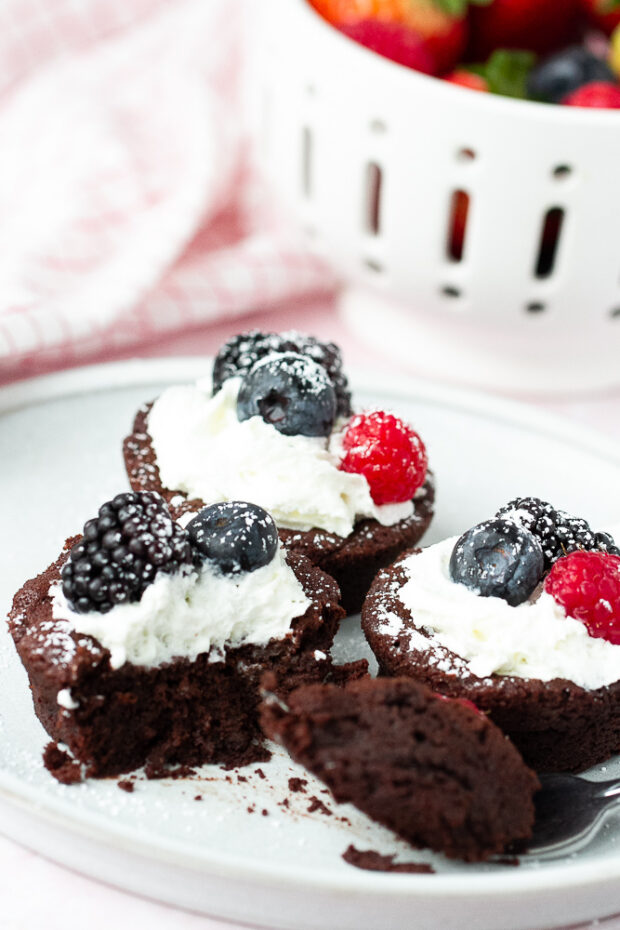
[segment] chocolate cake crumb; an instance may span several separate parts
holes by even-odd
[[[255,811],[255,807],[251,805],[249,805],[246,809],[249,814],[253,814]]]
[[[328,816],[332,816],[332,812],[320,799],[313,795],[310,799],[310,803],[307,809],[309,814],[317,811]]]
[[[278,801],[279,806],[283,807],[284,808],[289,808],[290,806],[289,800],[290,799],[286,798],[279,802]]]
[[[134,790],[134,782],[128,779],[122,779],[117,782],[117,786],[122,790],[131,794]]]
[[[261,768],[257,768],[255,771],[255,775],[256,773],[262,780],[266,779],[266,776],[264,772]]]
[[[237,774],[237,783],[246,783],[248,780],[246,776],[241,775]]]
[[[201,801],[203,800],[203,796],[201,794],[197,794],[199,795],[194,796],[194,800],[197,801]]]
[[[66,751],[60,749],[56,742],[52,741],[47,744],[43,753],[43,761],[45,766],[52,776],[62,784],[69,785],[75,784],[82,781],[82,777],[81,766],[79,762],[71,757]]]
[[[297,777],[291,777],[288,781],[288,786],[290,791],[295,792],[305,792],[305,788],[307,784],[307,780]]]
[[[262,812],[262,816],[267,816],[269,815],[269,811],[266,809],[262,809],[261,814]]]
[[[396,863],[394,855],[384,855],[372,850],[359,850],[350,844],[341,857],[349,864],[364,870],[405,873],[434,874],[435,870],[429,864],[412,862]]]

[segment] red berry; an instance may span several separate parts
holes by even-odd
[[[483,61],[497,48],[531,50],[543,55],[561,48],[578,38],[580,0],[495,0],[488,4],[470,6],[471,39],[467,54],[470,60]]]
[[[342,470],[363,475],[368,482],[373,501],[377,504],[397,503],[410,500],[425,481],[428,462],[425,446],[417,433],[395,416],[380,411],[357,415],[352,418],[343,438],[343,447],[346,453],[339,465]]]
[[[565,97],[562,101],[563,105],[578,107],[620,109],[620,85],[609,82],[600,81],[598,82],[592,82],[581,87]]]
[[[487,80],[482,76],[463,69],[459,69],[446,76],[444,79],[448,82],[479,91],[485,92],[489,92],[489,86]]]
[[[610,0],[582,0],[582,5],[589,16],[592,22],[606,33],[609,36],[620,23],[620,6]]]
[[[545,589],[565,609],[567,614],[583,622],[592,637],[603,638],[616,645],[620,644],[620,557],[603,552],[579,550],[559,559],[555,562],[545,582]]]
[[[426,74],[435,74],[437,69],[434,58],[429,51],[425,41],[419,34],[403,24],[368,19],[353,23],[340,25],[338,29],[349,37],[375,52],[397,63]]]
[[[484,714],[476,704],[467,698],[452,698],[446,695],[439,693],[435,693],[434,697],[439,700],[446,702],[456,703],[473,711],[480,715],[484,716]]]

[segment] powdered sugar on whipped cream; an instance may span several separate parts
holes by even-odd
[[[156,400],[149,414],[148,425],[163,486],[180,490],[209,504],[221,500],[250,500],[270,512],[279,526],[302,531],[318,528],[345,537],[352,532],[356,520],[370,516],[384,525],[392,525],[414,514],[412,501],[379,506],[373,502],[367,481],[362,475],[347,473],[338,469],[341,453],[341,437],[336,431],[327,443],[322,437],[285,436],[258,416],[239,422],[235,408],[241,379],[232,378],[226,381],[218,393],[211,397],[209,382],[203,381],[193,385],[170,387]]]
[[[145,591],[139,602],[116,606],[107,613],[78,613],[72,610],[58,585],[53,591],[53,618],[66,621],[71,629],[94,637],[111,652],[111,667],[118,668],[126,661],[139,666],[154,667],[181,657],[195,660],[198,655],[212,650],[210,661],[222,659],[225,646],[236,647],[246,644],[265,645],[272,639],[283,639],[290,632],[292,619],[303,615],[311,603],[293,571],[286,562],[284,550],[280,547],[270,564],[251,572],[231,575],[221,574],[207,562],[200,572],[191,571],[172,575],[161,573]]]
[[[464,660],[472,674],[484,678],[492,674],[549,681],[556,678],[567,679],[586,689],[595,689],[620,680],[620,646],[590,636],[583,623],[566,615],[564,609],[544,590],[537,600],[512,607],[498,597],[481,597],[473,590],[452,581],[449,572],[450,557],[457,537],[443,541],[409,557],[404,564],[409,579],[401,588],[398,596],[411,613],[415,625],[434,634],[433,639]],[[414,648],[433,647],[419,635]]]

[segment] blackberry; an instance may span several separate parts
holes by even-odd
[[[308,357],[322,366],[326,371],[336,392],[338,416],[349,417],[352,413],[350,392],[347,379],[342,370],[342,357],[339,349],[334,343],[323,343],[314,337],[292,331],[287,333],[263,333],[259,331],[252,331],[232,337],[220,349],[215,360],[213,370],[213,393],[217,393],[225,381],[232,377],[243,377],[259,361],[269,355],[288,352],[297,353]]]
[[[595,82],[610,82],[615,85],[617,80],[612,68],[602,59],[583,46],[575,45],[564,49],[545,59],[530,72],[527,81],[528,96],[532,99],[559,104],[567,96],[583,86]]]
[[[292,353],[285,353],[266,358],[255,364],[242,380],[237,399],[237,416],[241,422],[257,415],[281,433],[288,436],[300,435],[314,437],[327,437],[331,433],[336,414],[336,400],[334,388],[324,368],[306,356]]]
[[[71,607],[79,613],[96,612],[105,613],[115,605],[138,601],[158,572],[174,573],[193,563],[188,533],[172,520],[163,497],[153,492],[126,492],[118,495],[99,509],[98,517],[85,522],[82,539],[72,547],[69,557],[62,570],[62,590]]]
[[[512,606],[516,606],[528,599],[542,579],[544,568],[544,560],[540,542],[534,534],[510,519],[494,519],[475,526],[460,537],[454,547],[449,564],[450,576],[452,580],[474,590],[482,597],[500,597]]]
[[[234,501],[217,503],[204,508],[187,524],[187,530],[198,566],[207,559],[215,563],[223,574],[251,572],[271,562],[278,548],[278,532],[273,518],[262,508],[255,504]]]
[[[588,551],[602,551],[614,554],[620,554],[611,536],[605,533],[595,533],[584,519],[573,516],[563,511],[555,509],[551,504],[534,497],[516,498],[498,510],[496,516],[512,520],[537,536],[541,543],[545,560],[545,570],[548,570],[557,559],[571,552],[579,550]]]

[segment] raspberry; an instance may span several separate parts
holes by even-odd
[[[578,551],[557,560],[545,582],[545,590],[565,609],[567,614],[583,622],[590,636],[604,639],[616,645],[620,644],[620,557],[602,552],[588,552]]]
[[[425,481],[428,462],[425,446],[417,433],[396,417],[381,411],[353,416],[343,437],[344,456],[340,464],[342,471],[362,474],[368,482],[373,501],[377,504],[397,503],[410,500]]]
[[[97,517],[85,522],[82,539],[73,546],[61,573],[63,593],[74,610],[79,613],[94,611],[104,613],[110,610],[114,605],[137,601],[158,572],[174,573],[192,565],[192,555],[187,532],[173,521],[163,498],[155,492],[127,492],[102,505]]]

